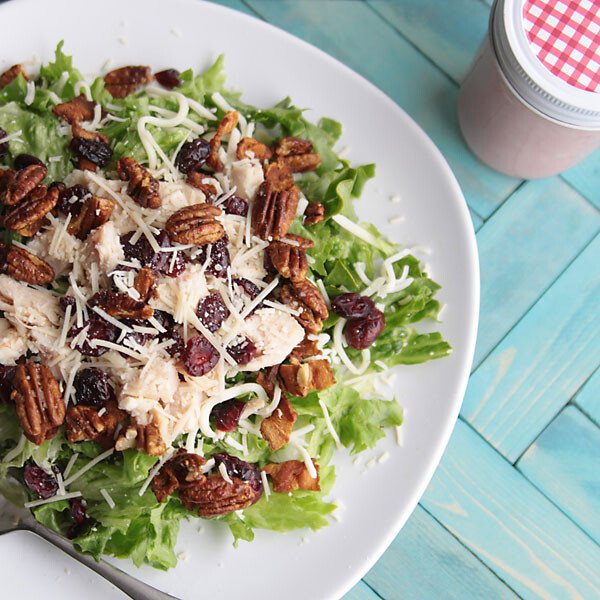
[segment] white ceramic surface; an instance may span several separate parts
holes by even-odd
[[[69,0],[14,0],[0,6],[2,28],[0,70],[35,55],[47,61],[61,38],[83,74],[97,72],[110,56],[113,68],[127,64],[150,64],[155,71],[170,67],[204,69],[223,51],[230,84],[244,91],[243,99],[253,104],[269,105],[290,94],[298,106],[313,108],[308,117],[332,116],[345,124],[342,146],[349,146],[352,163],[377,162],[377,178],[367,186],[358,207],[359,216],[374,222],[389,236],[402,244],[427,246],[432,254],[424,257],[434,278],[444,286],[438,298],[446,305],[439,328],[455,349],[450,357],[423,365],[399,368],[395,393],[407,411],[401,448],[390,435],[374,452],[366,452],[356,466],[344,455],[337,460],[339,477],[331,498],[341,500],[340,521],[316,534],[309,531],[283,535],[258,532],[256,541],[233,550],[228,530],[205,525],[198,533],[198,521],[183,527],[177,549],[189,555],[169,574],[119,561],[120,566],[156,586],[182,598],[258,598],[265,600],[283,596],[288,600],[340,598],[374,564],[408,518],[425,489],[439,461],[453,427],[465,390],[475,344],[479,295],[479,277],[476,244],[469,214],[458,184],[441,154],[419,127],[387,96],[342,64],[317,49],[269,25],[220,6],[192,0],[104,0],[92,3]],[[83,598],[89,600],[119,598],[123,595],[35,537],[22,533],[0,538],[0,572],[2,576],[2,598]],[[367,470],[364,463],[388,450],[388,460]],[[404,222],[392,226],[389,219],[402,213]],[[389,202],[394,194],[400,194],[400,203]]]

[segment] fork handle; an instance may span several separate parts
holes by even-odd
[[[104,561],[97,562],[92,556],[78,552],[71,541],[34,521],[27,529],[51,543],[85,566],[97,573],[134,600],[178,600],[177,598],[154,588],[140,581],[116,567]]]

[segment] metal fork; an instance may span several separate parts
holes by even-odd
[[[79,552],[70,540],[45,527],[36,521],[29,510],[21,506],[17,506],[7,501],[0,495],[0,535],[16,531],[22,530],[31,532],[46,540],[66,553],[107,580],[131,598],[135,600],[178,600],[177,598],[154,588],[138,580],[126,573],[104,561],[97,562],[93,557]]]

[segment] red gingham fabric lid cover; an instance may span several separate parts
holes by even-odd
[[[593,92],[600,92],[600,0],[525,0],[523,7],[523,24],[531,49],[544,66],[554,75],[574,87]]]

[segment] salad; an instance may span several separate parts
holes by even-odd
[[[419,333],[414,323],[436,319],[441,307],[435,296],[438,289],[410,250],[391,243],[371,224],[359,223],[352,204],[375,173],[374,164],[353,167],[335,153],[342,126],[328,117],[311,124],[288,98],[267,109],[247,105],[225,86],[222,56],[202,75],[170,69],[153,74],[147,66],[125,66],[87,83],[58,44],[54,60],[32,78],[17,64],[0,76],[0,199],[3,207],[0,264],[0,492],[31,509],[37,521],[69,537],[84,552],[115,555],[165,570],[176,565],[174,548],[181,519],[209,519],[229,526],[235,542],[253,539],[255,529],[287,530],[325,527],[335,504],[327,500],[335,480],[334,451],[346,447],[353,455],[375,446],[387,429],[402,426],[402,410],[397,401],[383,398],[378,385],[393,375],[390,368],[447,356],[452,349],[439,333]]]

